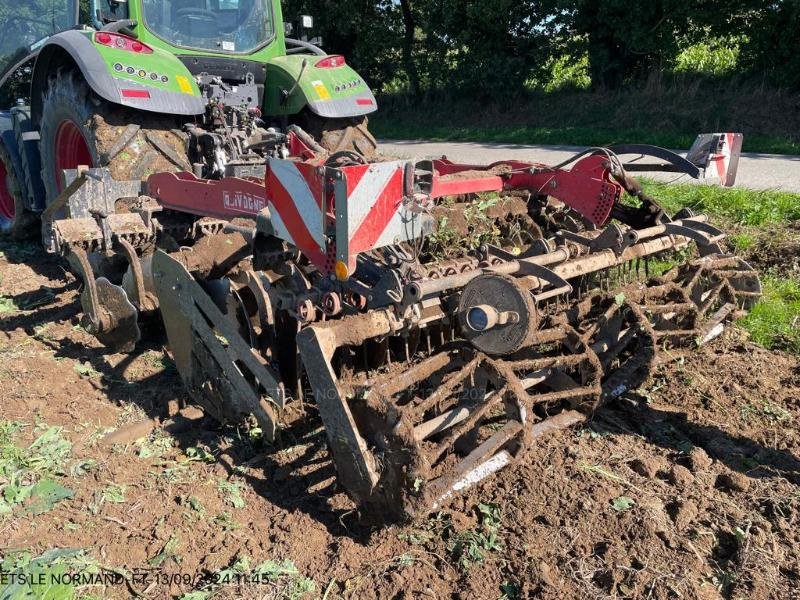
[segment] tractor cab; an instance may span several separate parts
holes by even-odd
[[[139,38],[153,37],[172,48],[194,51],[227,54],[250,54],[259,50],[274,40],[276,19],[273,8],[272,0],[144,0],[137,2],[110,0],[91,0],[91,25],[96,29],[102,29],[113,23],[129,21],[136,22],[128,29]]]
[[[167,43],[180,48],[235,54],[249,54],[269,43],[275,36],[274,16],[270,0],[175,0],[165,2],[158,0],[145,0],[142,5],[142,25],[151,33]]]

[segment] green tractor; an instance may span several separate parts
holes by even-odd
[[[150,174],[163,171],[188,171],[205,178],[262,176],[265,156],[280,155],[288,128],[304,133],[308,144],[331,153],[371,158],[377,146],[367,127],[367,115],[378,109],[375,97],[363,79],[338,55],[329,55],[306,39],[314,20],[304,15],[295,27],[283,21],[280,0],[36,0],[20,5],[0,2],[0,23],[5,36],[0,43],[0,85],[16,84],[21,100],[7,112],[0,112],[0,229],[20,238],[38,233],[38,217],[65,189],[64,171],[83,166],[108,168],[115,179],[146,179]],[[296,29],[301,39],[287,37]]]

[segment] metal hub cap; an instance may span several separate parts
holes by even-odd
[[[88,145],[79,127],[73,121],[65,120],[59,125],[56,133],[54,146],[55,154],[54,166],[58,192],[63,191],[62,170],[75,169],[80,165],[94,166],[94,162]]]

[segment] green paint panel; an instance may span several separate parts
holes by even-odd
[[[357,72],[347,65],[330,68],[320,68],[315,65],[326,57],[311,55],[287,55],[280,0],[272,0],[272,13],[275,35],[268,43],[248,54],[220,51],[208,51],[181,47],[168,43],[146,27],[141,1],[129,1],[129,18],[137,23],[133,34],[137,40],[153,49],[152,54],[137,53],[92,42],[107,66],[110,74],[118,80],[127,81],[161,90],[199,96],[200,92],[191,73],[176,56],[216,57],[252,61],[266,65],[266,82],[264,96],[264,113],[273,116],[297,114],[310,102],[343,99],[366,92],[369,88]],[[288,101],[281,103],[283,91],[295,89]],[[94,40],[95,32],[85,32],[88,38]],[[295,88],[298,76],[301,80]]]
[[[110,74],[117,79],[126,80],[142,85],[166,91],[182,93],[199,97],[200,92],[191,74],[181,62],[171,53],[154,47],[152,54],[134,52],[104,45],[93,41],[95,47],[107,66]],[[93,40],[96,34],[88,31],[85,36]]]
[[[310,101],[318,101],[343,99],[367,91],[369,88],[357,72],[348,65],[332,68],[317,68],[315,64],[326,57],[322,56],[291,55],[274,58],[267,65],[267,83],[265,93],[265,110],[266,114],[285,115],[298,113]],[[296,90],[285,104],[281,105],[280,101],[283,90],[291,90],[299,77],[301,78]],[[305,69],[303,67],[303,60],[307,61]]]

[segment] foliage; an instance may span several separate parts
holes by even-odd
[[[16,312],[19,309],[13,299],[2,296],[0,296],[0,314]]]
[[[621,496],[612,500],[612,508],[618,512],[622,512],[630,510],[636,503],[633,499],[627,496]]]
[[[0,3],[0,31],[4,32],[0,40],[0,72],[7,65],[13,65],[28,55],[30,47],[53,33],[73,26],[71,12],[72,3],[61,0],[29,0],[23,3],[11,2]],[[28,62],[13,73],[6,84],[0,90],[0,107],[5,108],[11,106],[18,98],[27,99],[31,63]]]
[[[207,600],[215,596],[222,586],[240,585],[245,586],[258,586],[262,591],[266,585],[276,589],[275,593],[268,596],[282,600],[298,600],[308,597],[316,592],[316,583],[311,579],[303,576],[291,560],[267,560],[251,568],[250,558],[242,557],[237,559],[229,566],[213,574],[209,579],[209,583],[194,591],[182,595],[179,600]],[[259,597],[264,594],[260,590]]]
[[[548,61],[546,79],[537,86],[549,93],[567,89],[585,90],[591,86],[591,78],[589,72],[589,55],[585,53],[576,57],[569,54],[553,57]]]
[[[74,597],[75,587],[64,575],[77,573],[89,575],[95,575],[100,572],[100,567],[80,550],[68,549],[54,549],[34,558],[29,552],[10,553],[0,559],[0,572],[5,575],[0,586],[0,598],[11,600],[70,600]]]
[[[330,51],[343,52],[379,91],[410,91],[414,96],[442,91],[454,99],[465,94],[480,99],[515,96],[531,88],[549,90],[574,86],[616,89],[633,82],[646,80],[653,72],[699,73],[711,77],[739,74],[769,77],[775,85],[800,87],[800,40],[786,33],[800,26],[800,0],[783,0],[779,2],[716,0],[657,0],[635,3],[624,0],[496,0],[487,3],[476,0],[381,0],[375,3],[364,0],[287,0],[285,10],[290,19],[306,12],[316,17],[317,31]]]
[[[741,46],[744,40],[735,38],[711,38],[686,47],[680,51],[675,60],[674,71],[681,73],[696,73],[716,77],[734,74],[740,63]]]
[[[444,534],[449,552],[456,563],[462,570],[467,571],[473,564],[484,562],[488,553],[500,550],[504,547],[499,536],[502,517],[499,507],[495,504],[490,503],[477,505],[476,510],[481,521],[477,528],[463,531],[455,531],[451,524],[445,527]]]
[[[763,278],[764,292],[764,297],[740,323],[750,334],[755,342],[769,349],[783,349],[800,355],[800,280],[769,275]]]
[[[690,207],[699,212],[708,212],[739,224],[753,226],[761,226],[795,221],[800,220],[800,195],[794,193],[771,190],[756,191],[739,188],[724,188],[717,186],[693,185],[679,185],[645,181],[644,189],[658,200],[672,213],[684,207]]]
[[[225,501],[233,507],[239,509],[244,507],[246,503],[242,495],[244,484],[237,482],[233,482],[221,480],[218,483],[218,490],[223,493]]]
[[[72,445],[63,435],[61,427],[44,428],[35,441],[26,448],[19,447],[16,441],[17,435],[22,425],[14,422],[0,421],[0,517],[20,511],[36,515],[50,510],[60,501],[71,498],[74,494],[71,490],[60,485],[57,480],[68,472],[67,463],[70,457]]]

